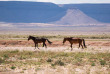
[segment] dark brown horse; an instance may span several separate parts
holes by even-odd
[[[28,38],[28,42],[31,38],[32,39],[35,45],[35,49],[36,49],[36,45],[37,43],[37,47],[39,50],[38,45],[38,43],[43,43],[43,48],[45,46],[47,49],[47,46],[45,42],[46,42],[46,39],[50,45],[52,42],[51,42],[46,38],[42,38],[30,36]]]
[[[63,44],[67,41],[69,41],[71,45],[70,48],[71,46],[71,52],[72,50],[72,46],[74,42],[75,44],[79,43],[79,47],[80,47],[80,45],[81,45],[83,49],[83,46],[84,45],[85,49],[86,48],[85,41],[84,39],[76,38],[70,37],[66,37],[68,38],[64,38],[63,43]],[[83,44],[83,45],[82,45],[82,42]]]

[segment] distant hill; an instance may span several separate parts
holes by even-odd
[[[54,24],[69,25],[78,24],[82,25],[85,24],[94,24],[94,23],[96,24],[100,22],[105,23],[110,23],[110,4],[71,4],[57,5],[52,3],[38,2],[31,2],[15,1],[0,1],[0,22],[13,23],[50,23]]]
[[[73,8],[81,10],[83,12],[90,17],[94,18],[95,19],[100,22],[109,23],[110,23],[110,4],[63,4],[59,5],[59,6],[66,9]]]
[[[88,16],[78,9],[69,9],[65,12],[67,13],[59,20],[54,22],[50,22],[54,24],[68,25],[77,25],[75,26],[80,25],[87,25],[92,24],[96,24],[100,23],[96,20]]]

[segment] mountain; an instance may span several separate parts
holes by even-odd
[[[96,24],[100,23],[96,20],[88,16],[78,9],[69,9],[65,12],[67,13],[59,20],[54,22],[50,22],[54,24],[67,25],[81,25],[85,24],[86,25],[92,24]]]
[[[15,1],[0,1],[0,22],[4,22],[15,23],[34,23],[32,22],[37,23],[45,23],[58,20],[63,16],[63,14],[61,15],[56,19],[48,20],[50,18],[55,16],[64,11],[66,10],[62,8],[55,4],[51,3],[35,2],[31,2]]]
[[[95,19],[100,22],[106,23],[110,23],[110,4],[60,4],[59,6],[66,9],[73,8],[78,9],[85,13],[86,15]]]
[[[0,1],[0,22],[11,23],[49,23],[61,25],[76,25],[74,24],[78,25],[81,24],[79,25],[88,24],[96,24],[100,22],[105,23],[110,23],[110,8],[109,10],[110,4],[69,4],[57,5],[52,3],[38,2],[33,2],[17,1]]]

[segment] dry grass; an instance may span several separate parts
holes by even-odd
[[[106,71],[104,72],[109,72],[110,68],[110,53],[99,53],[93,54],[95,53],[78,52],[59,52],[43,51],[37,51],[39,52],[31,51],[22,51],[16,50],[14,51],[0,51],[0,69],[1,67],[0,71],[3,72],[4,72],[4,70],[8,72],[8,70],[14,70],[21,69],[23,70],[19,72],[24,72],[24,69],[27,70],[30,68],[34,67],[35,72],[39,72],[39,70],[42,71],[39,69],[57,69],[58,71],[58,68],[62,69],[63,67],[67,69],[67,70],[71,70],[71,72],[76,72],[78,71],[73,71],[78,68],[79,69],[83,69],[80,67],[84,67],[88,65],[90,67],[87,69],[90,69],[94,67],[95,67],[100,70],[96,72],[101,73],[101,71],[99,71],[103,68],[106,68]],[[73,66],[75,67],[73,69],[69,69]],[[63,73],[61,72],[59,71],[59,73]],[[44,67],[49,66],[46,68]],[[71,67],[68,67],[69,66]],[[90,74],[90,71],[89,72]]]
[[[10,40],[10,39],[13,40],[27,40],[28,36],[31,35],[37,37],[45,37],[51,39],[55,39],[59,40],[65,37],[75,37],[87,39],[110,39],[110,34],[109,33],[97,34],[90,34],[92,33],[88,34],[78,34],[74,33],[76,34],[72,33],[71,32],[68,36],[68,33],[64,34],[66,33],[55,34],[57,33],[53,34],[55,33],[49,34],[41,34],[43,33],[39,34],[34,33],[36,34],[31,33],[33,34],[16,34],[10,33],[12,34],[8,33],[10,34],[5,34],[1,33],[0,35],[0,39],[3,40],[5,39]]]

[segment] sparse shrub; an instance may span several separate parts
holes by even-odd
[[[18,50],[13,50],[15,51],[10,51],[10,53],[18,53],[20,51]]]
[[[51,64],[51,66],[55,66],[55,64]]]
[[[15,66],[11,66],[11,69],[15,69],[16,67]]]
[[[41,70],[41,68],[36,68],[35,71],[38,72],[36,71]]]
[[[22,69],[25,70],[26,70],[26,68]]]
[[[4,59],[6,59],[10,57],[6,54],[3,55]]]
[[[32,52],[28,52],[29,55],[32,55]]]
[[[27,58],[24,56],[19,56],[21,57],[18,59],[22,60]]]
[[[44,63],[46,61],[42,58],[40,58],[39,62]]]
[[[80,58],[76,58],[77,62],[81,62],[83,60]]]
[[[22,73],[24,73],[24,71],[19,72]]]
[[[64,62],[60,61],[62,60],[57,60],[54,65],[57,65],[64,66]]]
[[[95,66],[95,63],[93,62],[92,61],[91,66]]]
[[[54,62],[56,63],[52,63],[51,66],[59,65],[60,66],[64,66],[64,62],[60,61],[62,60],[58,60],[56,61]]]
[[[1,58],[0,59],[0,64],[5,62],[6,61]]]
[[[48,58],[47,61],[48,62],[52,62],[52,59]]]
[[[62,52],[60,56],[68,57],[68,55],[69,54]]]
[[[103,65],[107,64],[106,63],[106,61],[104,60],[100,60],[100,64]]]

